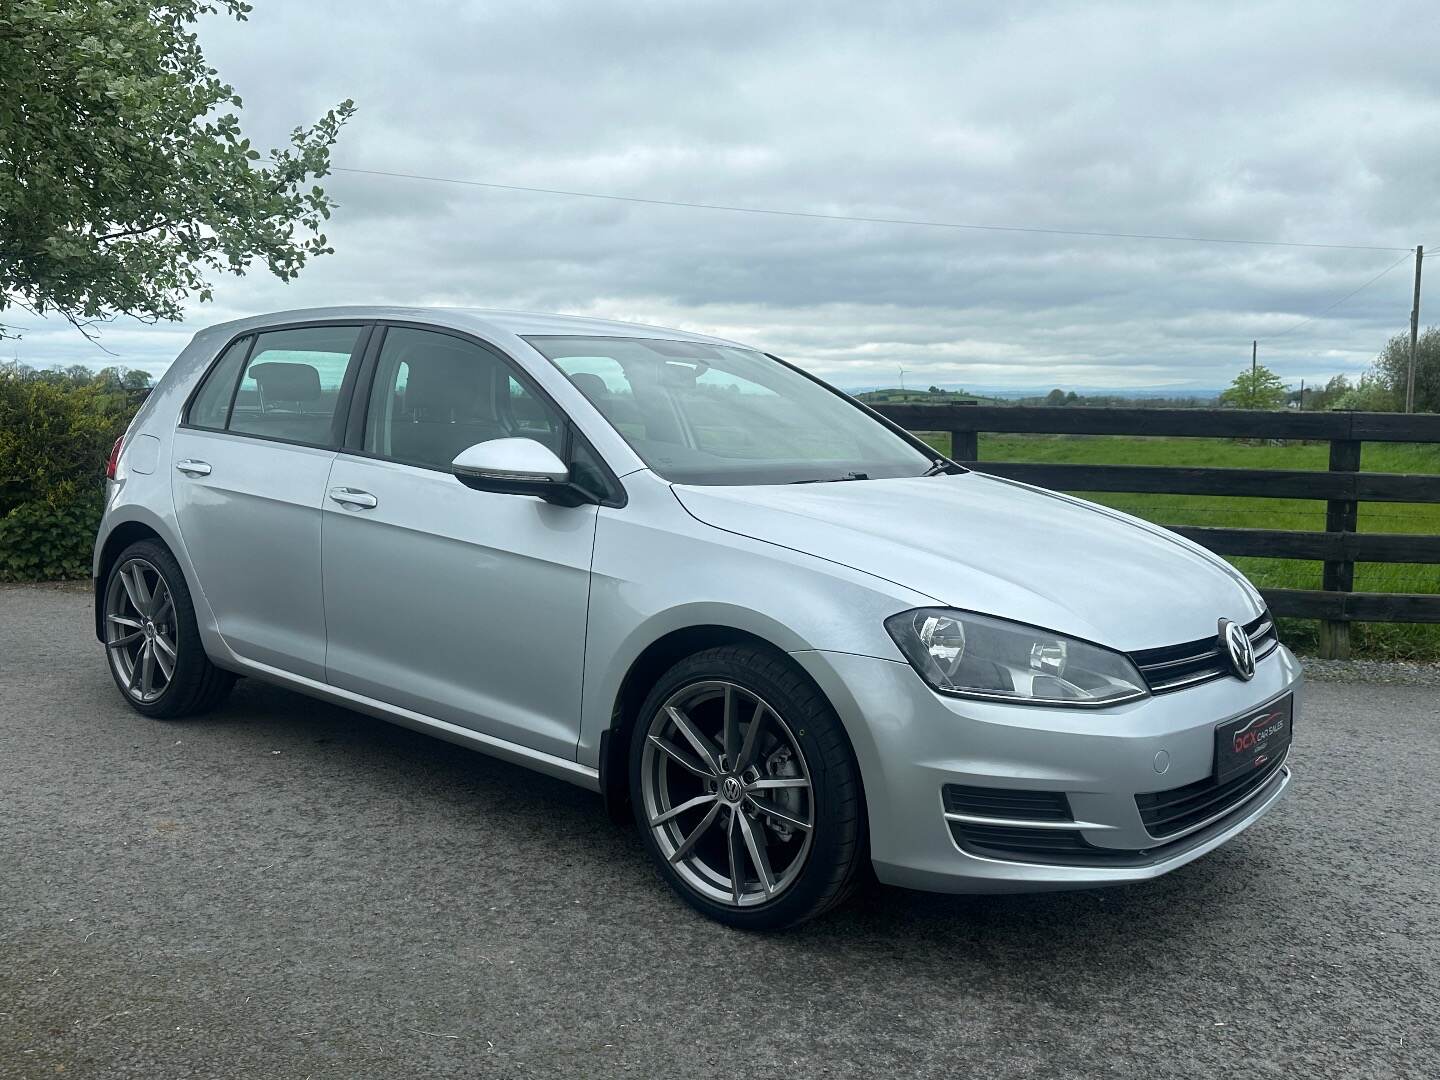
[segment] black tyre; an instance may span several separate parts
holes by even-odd
[[[205,713],[223,700],[234,684],[235,676],[214,666],[206,655],[198,631],[193,604],[180,567],[164,544],[148,539],[129,546],[112,565],[104,592],[104,629],[107,657],[112,675],[125,700],[140,713],[158,719],[173,719]]]
[[[633,728],[630,750],[630,787],[637,825],[662,875],[682,898],[702,913],[731,926],[758,930],[790,927],[824,912],[850,895],[868,858],[865,811],[858,767],[840,721],[830,704],[782,653],[755,646],[722,646],[702,651],[674,665],[652,689]]]

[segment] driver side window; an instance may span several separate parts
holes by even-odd
[[[563,454],[564,426],[552,407],[516,379],[507,363],[491,351],[452,335],[402,327],[387,329],[367,403],[364,448],[368,453],[414,465],[448,471],[455,456],[471,445],[499,438],[520,437],[536,439],[558,454]]]

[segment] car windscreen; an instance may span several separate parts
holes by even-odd
[[[597,336],[532,336],[525,339],[559,368],[585,395],[654,472],[671,482],[710,485],[770,484],[922,475],[934,460],[841,395],[761,353],[743,348],[683,341]]]

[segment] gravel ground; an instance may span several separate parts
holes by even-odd
[[[1315,681],[1357,683],[1382,683],[1395,685],[1440,687],[1440,664],[1433,663],[1368,660],[1327,660],[1306,656],[1302,661],[1307,677]]]
[[[239,1078],[716,1076],[1255,1077],[1431,1077],[1440,1074],[1440,890],[1437,885],[1440,719],[1433,684],[1316,682],[1297,726],[1293,796],[1256,828],[1211,856],[1149,885],[1083,893],[981,898],[943,897],[873,887],[845,909],[790,935],[756,936],[719,929],[678,904],[648,867],[635,833],[609,825],[595,796],[441,742],[247,680],[215,716],[176,725],[144,720],[120,703],[91,634],[84,591],[0,588],[0,1077]]]

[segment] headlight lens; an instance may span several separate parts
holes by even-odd
[[[1023,703],[1084,707],[1111,705],[1147,696],[1149,690],[1134,664],[1123,654],[1022,624],[949,609],[924,608],[898,614],[886,620],[886,628],[908,660],[934,689],[947,693]]]

